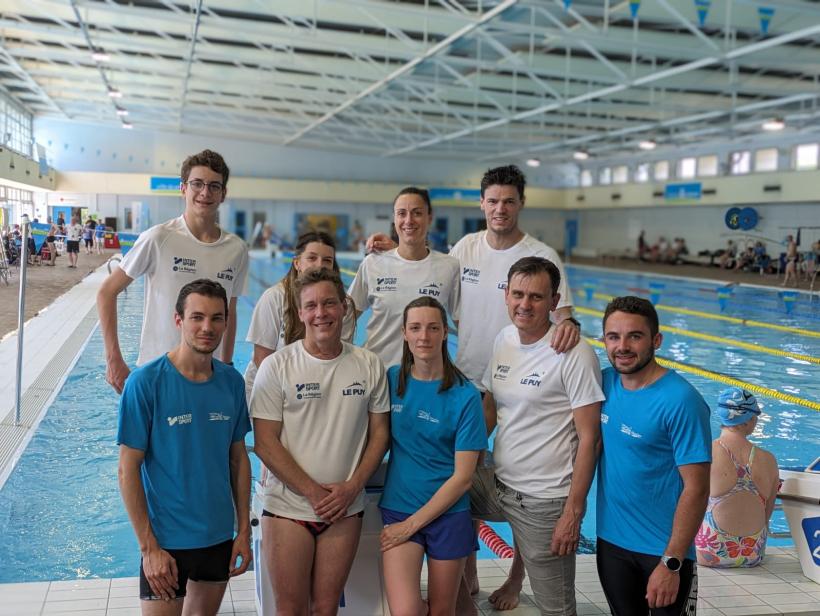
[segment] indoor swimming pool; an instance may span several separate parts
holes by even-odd
[[[770,393],[757,395],[765,410],[752,441],[776,454],[781,467],[803,468],[817,458],[820,435],[817,375],[820,358],[820,301],[801,293],[790,307],[775,289],[739,287],[728,290],[711,281],[668,278],[569,265],[568,271],[584,335],[595,342],[601,330],[600,316],[610,295],[655,294],[665,338],[658,355],[675,363],[711,406],[729,379],[737,379]],[[95,331],[0,494],[0,583],[97,577],[108,578],[137,575],[139,551],[118,493],[116,431],[118,398],[104,380],[102,337]],[[235,356],[237,370],[243,372],[253,349],[244,340],[254,303],[267,286],[279,280],[289,265],[281,260],[254,258],[248,292],[238,303],[239,324]],[[133,365],[142,317],[142,283],[138,281],[121,297],[119,307],[120,338],[128,363]],[[594,486],[582,531],[590,546],[594,536]],[[787,530],[782,514],[776,511],[772,526],[775,531]],[[492,525],[510,543],[510,532],[502,525]],[[601,347],[595,347],[603,366],[609,365]],[[360,321],[356,339],[364,337],[364,321]],[[791,540],[774,539],[772,545],[791,545]],[[482,546],[481,557],[494,556]],[[347,272],[356,265],[353,261],[344,264]],[[346,285],[352,276],[344,274]]]

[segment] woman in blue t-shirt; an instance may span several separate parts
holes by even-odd
[[[381,536],[385,584],[391,612],[406,614],[455,614],[456,599],[466,557],[478,547],[467,494],[480,452],[486,448],[487,437],[479,392],[453,364],[447,349],[447,316],[444,308],[434,297],[422,296],[409,303],[404,310],[402,330],[404,337],[402,363],[388,370],[391,399],[391,450],[384,491],[380,504],[384,526]],[[420,574],[425,553],[428,565],[428,604],[421,599]]]

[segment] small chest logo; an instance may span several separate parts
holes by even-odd
[[[391,292],[397,290],[397,277],[377,277],[376,282],[376,292]]]
[[[365,396],[365,391],[364,386],[361,382],[356,381],[346,387],[342,391],[343,396]]]
[[[496,380],[503,381],[507,380],[509,373],[510,365],[500,364],[496,366],[493,376],[493,379]]]
[[[175,256],[173,259],[173,267],[172,269],[174,272],[196,274],[196,259]]]
[[[223,270],[217,273],[217,278],[228,281],[233,281],[235,273],[233,266]]]
[[[441,285],[436,283],[431,283],[417,290],[420,295],[425,295],[435,297],[439,297],[441,293],[440,289]]]
[[[608,414],[602,413],[601,412],[600,419],[601,423],[603,424],[607,424],[609,420],[609,418]]]
[[[463,266],[461,280],[463,283],[474,284],[479,284],[480,270],[476,268],[464,267]]]
[[[306,383],[296,384],[296,397],[298,400],[307,399],[318,399],[322,397],[320,387],[320,383],[316,382]]]
[[[620,428],[621,433],[625,434],[629,436],[637,439],[641,439],[642,435],[634,431],[634,429],[629,426],[625,424],[621,424],[621,430]]]
[[[419,410],[416,418],[435,424],[441,423],[439,419],[431,415],[428,411],[424,410]]]
[[[508,281],[504,280],[497,283],[497,288],[501,290],[506,290],[507,286],[507,282]]]
[[[231,416],[224,414],[220,412],[209,412],[209,421],[230,421]]]
[[[176,425],[192,424],[192,413],[187,413],[181,415],[175,416],[171,416],[167,417],[167,421],[170,428]]]
[[[527,386],[540,387],[541,383],[541,378],[543,375],[537,372],[533,372],[520,380],[520,384]]]
[[[391,407],[391,413],[401,413],[403,410],[403,404],[392,404]]]

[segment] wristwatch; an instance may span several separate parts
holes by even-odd
[[[581,325],[579,321],[573,317],[568,317],[570,318],[563,319],[562,322],[567,321],[573,323],[576,327],[581,328]]]
[[[661,557],[661,561],[671,572],[679,572],[682,567],[682,561],[676,557],[672,556],[664,555]]]

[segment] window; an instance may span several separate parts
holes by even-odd
[[[683,158],[678,163],[678,177],[682,179],[687,179],[694,178],[696,174],[696,166],[697,162],[695,158]]]
[[[599,184],[607,185],[612,183],[612,169],[609,167],[604,167],[599,170]]]
[[[626,184],[629,179],[629,170],[627,165],[621,165],[623,166],[618,166],[613,169],[612,178],[612,184]]]
[[[635,182],[641,183],[645,183],[649,181],[649,163],[640,163],[636,168],[634,178]]]
[[[776,171],[778,167],[778,148],[769,148],[755,151],[755,171],[761,172],[772,171]]]
[[[732,175],[738,175],[750,173],[751,163],[751,158],[750,151],[739,151],[731,154],[730,161],[730,169]]]
[[[806,144],[797,146],[795,152],[795,167],[797,170],[816,169],[818,165],[818,144],[814,143],[815,144]]]
[[[0,93],[0,144],[27,157],[32,158],[33,133],[32,128],[32,115]]]
[[[719,164],[717,155],[709,155],[705,156],[698,157],[697,168],[697,176],[717,176],[719,171]]]
[[[669,161],[657,161],[654,166],[654,177],[656,181],[666,181],[669,177]]]
[[[592,186],[593,182],[592,172],[587,169],[581,170],[580,179],[580,185],[583,187],[587,187]]]

